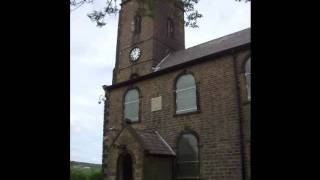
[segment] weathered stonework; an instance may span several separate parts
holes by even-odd
[[[155,17],[153,18],[146,16],[142,16],[141,27],[141,31],[139,34],[135,34],[133,28],[134,18],[139,7],[137,0],[126,0],[128,1],[123,1],[119,17],[119,25],[117,51],[117,58],[114,76],[116,77],[114,84],[128,80],[132,74],[136,73],[140,76],[145,75],[152,72],[152,67],[156,66],[168,53],[183,49],[185,48],[184,35],[184,24],[177,19],[176,13],[183,15],[183,12],[178,8],[173,6],[172,4],[164,3],[160,1],[156,1],[155,9],[154,11]],[[133,47],[139,47],[142,51],[142,55],[138,62],[134,63],[130,61],[128,54]],[[166,22],[168,18],[172,19],[174,24],[174,38],[167,37],[166,32]]]
[[[117,173],[117,168],[119,160],[120,155],[125,151],[129,153],[130,154],[132,158],[134,163],[132,164],[134,180],[142,180],[142,176],[143,156],[143,151],[141,147],[137,141],[136,143],[136,141],[128,131],[128,129],[124,129],[124,132],[121,133],[119,137],[117,137],[117,142],[113,144],[110,148],[108,153],[110,158],[108,160],[108,170],[110,174],[109,177],[111,179],[116,179]],[[118,147],[122,144],[126,144],[125,150],[121,148],[123,147]]]
[[[250,114],[250,102],[247,101],[245,87],[245,80],[243,77],[243,71],[239,67],[237,77],[234,70],[234,63],[241,65],[246,60],[249,50],[243,50],[239,52],[235,52],[237,59],[233,58],[232,54],[228,54],[222,57],[189,67],[162,75],[158,77],[135,83],[134,86],[139,88],[141,95],[140,103],[141,113],[141,122],[136,124],[132,124],[132,128],[143,129],[152,129],[158,131],[171,147],[176,148],[178,138],[180,133],[186,129],[190,129],[198,134],[200,142],[200,168],[201,178],[209,180],[218,179],[223,179],[238,180],[242,179],[242,171],[246,168],[246,179],[250,179]],[[175,107],[174,91],[175,78],[185,71],[192,72],[197,82],[199,94],[200,112],[193,114],[175,116]],[[118,129],[122,129],[122,120],[123,107],[121,98],[125,92],[130,87],[124,86],[110,92],[110,103],[109,126]],[[151,99],[162,95],[162,110],[151,112]],[[241,97],[240,107],[237,99],[238,93]],[[240,137],[240,131],[245,132]],[[240,91],[236,88],[239,83]],[[241,167],[243,163],[247,168]],[[243,142],[243,150],[240,148]],[[240,108],[243,113],[240,114]],[[241,118],[243,123],[240,123]]]
[[[148,130],[157,132],[172,149],[177,152],[178,139],[183,132],[190,132],[195,133],[199,141],[200,180],[250,180],[251,175],[250,152],[250,102],[247,95],[244,65],[250,56],[250,47],[248,43],[232,49],[226,49],[216,54],[207,55],[192,62],[184,63],[162,70],[166,73],[157,72],[153,69],[165,55],[168,48],[173,52],[184,48],[184,29],[179,22],[175,22],[175,39],[168,39],[163,35],[165,19],[172,16],[173,10],[163,4],[158,5],[156,11],[161,15],[153,19],[146,17],[142,18],[142,27],[140,37],[133,37],[131,29],[131,25],[137,5],[135,0],[128,0],[122,7],[119,24],[118,55],[115,71],[115,77],[114,84],[105,88],[108,104],[105,116],[104,152],[105,154],[103,162],[107,162],[105,180],[119,180],[119,159],[124,154],[130,154],[132,158],[133,180],[150,180],[150,172],[157,166],[157,162],[168,169],[161,169],[170,173],[161,179],[159,174],[153,180],[169,180],[174,171],[172,157],[147,155],[141,144],[139,138],[135,138],[127,129],[124,119],[124,94],[130,89],[135,88],[139,89],[139,122],[130,124],[130,128],[137,130]],[[176,115],[175,87],[177,79],[181,74],[191,73],[195,77],[198,105],[198,111],[188,114]],[[131,62],[128,55],[131,48],[138,46],[142,49],[142,55],[136,63]],[[157,104],[152,105],[153,99],[161,96],[161,106]],[[130,80],[133,74],[137,74],[139,78]],[[227,40],[223,39],[218,42],[220,43]]]

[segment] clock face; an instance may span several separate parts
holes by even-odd
[[[131,61],[137,61],[141,55],[141,50],[137,47],[135,48],[133,48],[130,52],[130,57]]]

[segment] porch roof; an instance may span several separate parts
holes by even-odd
[[[136,132],[143,145],[144,149],[148,151],[149,154],[164,155],[170,155],[175,156],[176,154],[170,146],[160,135],[157,131],[143,130],[136,130]]]
[[[157,131],[149,130],[141,130],[131,127],[131,125],[125,125],[120,132],[116,136],[111,144],[112,147],[114,143],[115,143],[125,129],[127,129],[129,132],[133,137],[141,146],[146,153],[154,155],[177,156],[176,155],[176,154],[170,146],[161,136]]]

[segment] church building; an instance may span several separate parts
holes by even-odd
[[[154,17],[141,15],[139,9],[141,5],[135,0],[122,0],[119,17],[116,59],[112,85],[103,85],[106,99],[105,103],[103,135],[103,170],[104,180],[250,180],[250,107],[251,103],[250,82],[251,72],[250,68],[251,58],[250,54],[251,32],[250,28],[186,49],[184,23],[179,19],[184,13],[179,5],[162,1],[155,1]]]

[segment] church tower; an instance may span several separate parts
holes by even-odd
[[[149,16],[143,13],[142,9],[150,10],[146,0],[122,0],[119,16],[118,33],[116,59],[116,63],[113,74],[113,84],[126,81],[133,78],[151,73],[154,67],[163,60],[166,56],[175,51],[185,49],[183,14],[184,16],[183,9],[177,4],[167,2],[169,1],[159,0],[155,0],[154,9],[150,11],[154,16]]]

